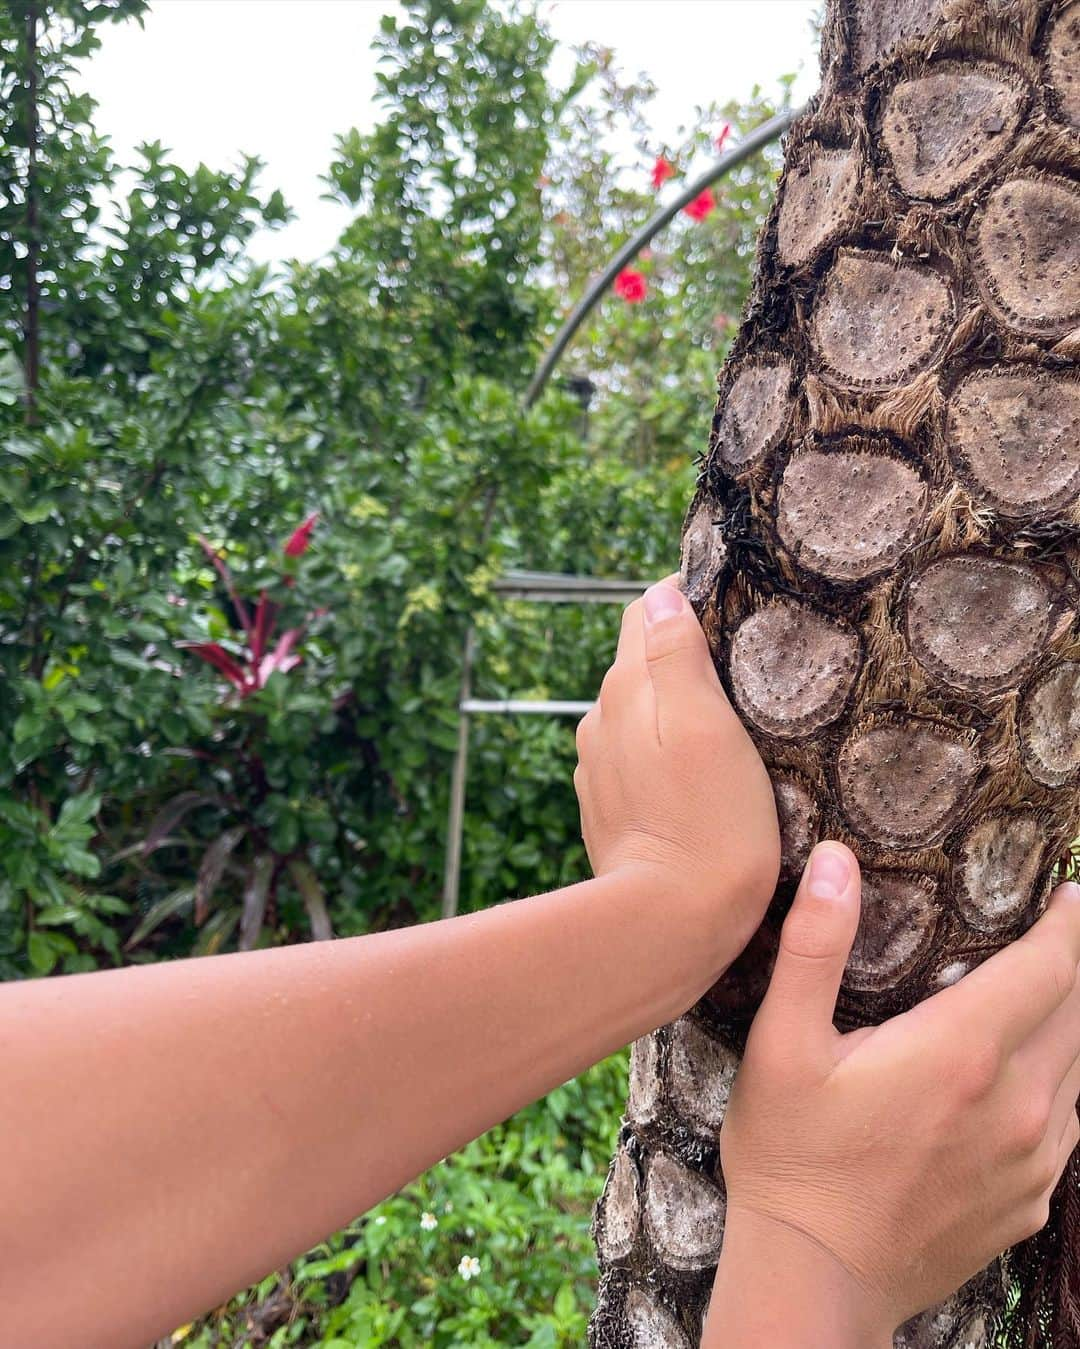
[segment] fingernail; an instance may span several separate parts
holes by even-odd
[[[643,597],[645,617],[648,623],[657,623],[682,612],[684,601],[682,594],[675,586],[660,583],[648,588]]]
[[[810,860],[807,885],[809,893],[814,897],[827,900],[835,900],[844,892],[850,880],[851,868],[848,856],[839,849],[826,846],[818,846],[814,851]]]
[[[1070,902],[1075,902],[1080,900],[1080,884],[1071,881],[1063,883],[1060,887],[1060,891],[1064,897]]]

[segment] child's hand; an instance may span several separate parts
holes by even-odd
[[[1050,1194],[1080,1136],[1076,1111],[1080,1080],[1080,887],[1064,884],[1031,931],[953,986],[893,1020],[843,1036],[832,1025],[835,1001],[858,921],[860,885],[856,859],[838,843],[817,847],[786,923],[771,985],[752,1029],[720,1141],[728,1193],[728,1228],[717,1291],[742,1276],[723,1263],[754,1244],[772,1251],[772,1278],[784,1278],[777,1251],[783,1248],[796,1266],[808,1261],[832,1265],[827,1279],[847,1284],[860,1344],[891,1343],[891,1332],[901,1321],[942,1299],[1008,1247],[1045,1224]]]
[[[719,949],[724,966],[738,954],[760,922],[775,887],[779,864],[779,837],[772,789],[762,761],[719,684],[704,635],[692,609],[671,579],[654,586],[625,610],[615,663],[604,678],[598,702],[578,726],[579,762],[575,777],[586,847],[596,875],[632,869],[654,881],[657,898],[672,906],[673,917],[682,912],[701,918],[720,939]]]

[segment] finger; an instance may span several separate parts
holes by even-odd
[[[642,603],[645,657],[656,702],[658,735],[663,743],[666,726],[670,728],[677,717],[685,712],[687,698],[705,688],[723,694],[703,631],[690,604],[676,586],[662,582],[653,586],[645,593]]]
[[[1060,1133],[1058,1137],[1058,1154],[1062,1170],[1070,1157],[1080,1143],[1080,1117],[1078,1117],[1076,1099],[1067,1102],[1067,1107],[1062,1113]]]
[[[645,670],[645,641],[642,615],[643,605],[642,599],[637,599],[627,605],[623,612],[616,654],[616,662]]]
[[[1071,883],[1057,887],[1040,919],[1018,940],[986,961],[954,986],[939,993],[924,1006],[934,1005],[968,1023],[978,1040],[992,1039],[1010,1053],[1019,1048],[1067,999],[1075,986],[1080,954],[1080,886]]]
[[[1056,1093],[1080,1056],[1080,979],[1064,1000],[1017,1050],[1016,1059],[1018,1070],[1050,1096]]]
[[[595,742],[602,718],[602,712],[598,701],[578,722],[575,732],[575,741],[579,762],[583,762],[588,755],[590,746]]]
[[[1078,1099],[1080,1099],[1080,1055],[1078,1055],[1060,1083],[1053,1101],[1047,1132],[1049,1137],[1059,1139],[1064,1137],[1071,1127],[1070,1120],[1076,1116]]]
[[[840,843],[829,841],[815,847],[784,924],[773,974],[753,1031],[786,1048],[798,1060],[818,1057],[839,1038],[832,1024],[835,1006],[845,968],[858,927],[861,890],[858,864],[853,854]]]

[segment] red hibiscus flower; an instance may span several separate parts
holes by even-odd
[[[706,188],[684,208],[685,213],[696,221],[704,220],[712,213],[716,206],[715,196],[711,188]]]
[[[302,556],[306,551],[310,544],[312,532],[319,517],[319,512],[312,514],[299,525],[292,533],[284,546],[284,555],[289,558],[296,558]]]
[[[726,142],[731,132],[731,128],[730,124],[725,122],[716,138],[716,150],[723,151]]]
[[[675,175],[675,168],[664,156],[658,156],[654,163],[651,179],[654,190],[659,190],[664,182]]]
[[[616,278],[614,284],[615,294],[631,305],[640,303],[645,299],[647,291],[647,284],[644,275],[639,271],[627,268],[621,271]]]

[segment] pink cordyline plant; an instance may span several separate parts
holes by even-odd
[[[215,641],[183,641],[176,643],[178,648],[191,651],[218,671],[243,700],[263,688],[276,670],[285,673],[300,664],[302,658],[295,649],[307,625],[287,629],[274,641],[278,608],[263,589],[252,614],[238,592],[230,570],[216,549],[200,534],[198,542],[223,582],[246,637],[246,646],[242,653],[235,656]],[[311,515],[293,531],[283,550],[286,557],[297,558],[307,551],[318,513]]]

